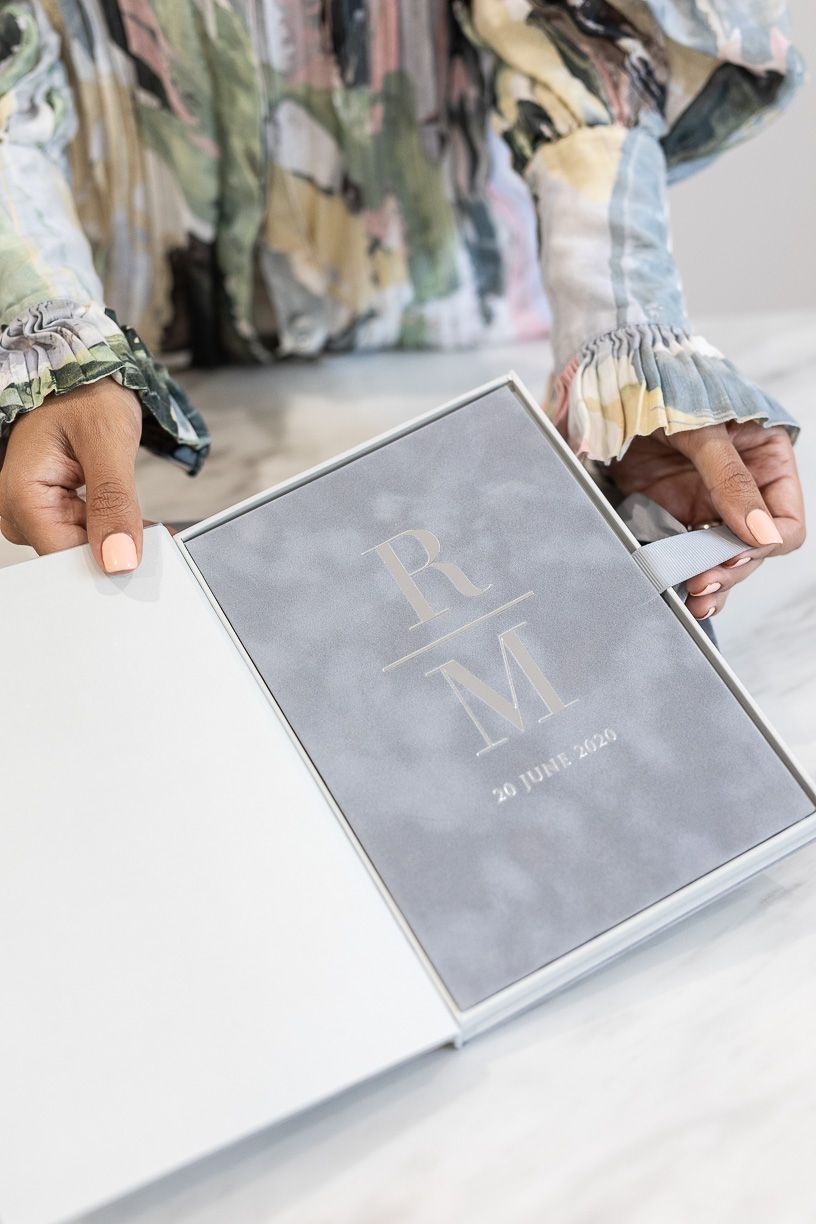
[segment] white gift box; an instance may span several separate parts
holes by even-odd
[[[7,1224],[57,1224],[435,1046],[461,1044],[686,915],[813,837],[815,790],[673,591],[664,589],[745,547],[722,530],[640,547],[512,374],[172,538],[162,527],[147,530],[141,569],[112,579],[98,572],[87,548],[51,556],[0,573],[6,649],[0,663],[3,720],[0,915],[0,965],[7,1003],[0,1014],[0,1218]]]

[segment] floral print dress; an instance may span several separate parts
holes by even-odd
[[[669,239],[665,187],[752,133],[788,101],[802,73],[789,41],[784,0],[229,0],[0,0],[0,431],[51,395],[109,375],[136,391],[144,405],[144,444],[196,471],[210,446],[205,423],[166,368],[388,347],[447,348],[551,334],[557,363],[549,408],[577,452],[603,462],[620,455],[635,436],[748,418],[797,430],[794,421],[690,327]]]

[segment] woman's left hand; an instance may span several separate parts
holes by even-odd
[[[756,422],[731,423],[666,435],[663,429],[633,441],[623,458],[610,465],[610,474],[623,495],[641,491],[689,527],[719,519],[746,543],[746,551],[735,558],[690,580],[687,607],[700,620],[721,610],[732,587],[756,571],[766,556],[787,553],[801,546],[805,538],[804,504],[792,445],[787,431],[782,426],[766,427]]]

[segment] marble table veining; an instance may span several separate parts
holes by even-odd
[[[552,1000],[457,1052],[441,1050],[144,1190],[92,1217],[96,1224],[540,1224],[753,1224],[799,1224],[816,1219],[811,1167],[816,1110],[816,850],[813,844],[688,921]],[[210,465],[196,482],[149,458],[139,464],[145,512],[154,518],[191,519],[204,516],[514,366],[538,395],[550,373],[547,349],[529,347],[444,356],[394,355],[190,376],[186,379],[214,429],[216,442]],[[809,543],[795,556],[768,563],[732,597],[718,624],[722,647],[736,671],[807,769],[816,774],[816,545]],[[810,395],[816,369],[816,314],[711,321],[706,333],[745,370],[792,409],[804,426],[797,453],[808,497],[816,484],[816,441]],[[5,545],[0,564],[23,556]],[[724,771],[744,769],[745,763],[723,760]]]

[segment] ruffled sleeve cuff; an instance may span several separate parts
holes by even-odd
[[[143,406],[143,446],[154,452],[174,459],[195,475],[209,451],[210,439],[203,420],[164,366],[154,359],[133,328],[119,325],[113,312],[95,304],[80,304],[64,300],[51,300],[33,305],[10,322],[0,333],[0,439],[4,436],[16,416],[40,406],[48,394],[61,394],[108,376],[137,394]]]
[[[677,328],[646,324],[625,326],[598,337],[583,346],[554,381],[550,408],[552,417],[577,454],[605,463],[623,455],[633,439],[663,429],[668,434],[729,421],[758,421],[767,426],[783,425],[795,440],[798,422],[775,401],[739,373],[733,364],[703,338]]]

